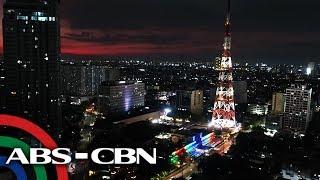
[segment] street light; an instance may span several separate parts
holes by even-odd
[[[165,116],[169,115],[167,114],[173,111],[169,108],[165,108],[164,110]]]

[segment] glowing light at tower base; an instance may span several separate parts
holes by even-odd
[[[242,126],[241,127],[241,123],[237,123],[236,121],[232,121],[223,119],[218,119],[220,120],[215,120],[211,121],[208,125],[208,128],[211,128],[217,130],[228,130],[232,132],[238,132],[240,131]]]
[[[222,129],[231,128],[235,128],[237,125],[236,121],[232,121],[227,119],[216,119],[209,123],[209,127],[213,127],[215,129]]]

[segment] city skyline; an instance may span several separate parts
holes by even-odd
[[[3,56],[0,60],[0,114],[0,175],[0,179],[33,179],[88,180],[108,179],[117,180],[160,180],[179,179],[208,180],[259,179],[263,180],[320,179],[320,150],[320,63],[317,58],[318,24],[309,24],[316,21],[312,8],[318,7],[314,0],[299,5],[285,0],[278,2],[274,0],[248,0],[243,2],[228,0],[184,0],[137,0],[133,3],[128,0],[89,1],[83,0],[3,0]]]
[[[195,2],[191,1],[141,1],[132,3],[126,0],[120,1],[98,1],[94,3],[82,0],[76,3],[72,1],[61,1],[62,53],[66,55],[82,56],[86,55],[95,56],[177,56],[214,57],[220,55],[221,37],[223,30],[220,25],[224,20],[224,0],[214,1],[203,0]],[[286,63],[301,64],[319,59],[317,52],[319,48],[320,35],[319,31],[320,27],[316,22],[316,9],[320,4],[314,0],[310,0],[306,3],[299,3],[286,0],[281,2],[274,1],[252,1],[233,2],[233,21],[234,47],[233,54],[237,62],[245,60],[272,63]],[[0,54],[4,50],[0,46]]]

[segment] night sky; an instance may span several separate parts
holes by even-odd
[[[203,57],[215,57],[220,51],[223,39],[225,8],[225,0],[61,0],[62,36],[62,54],[83,55],[114,56],[173,56],[177,55]],[[318,59],[320,52],[320,0],[315,0],[233,0],[232,5],[233,57],[240,61],[248,60],[252,62],[283,63],[289,62],[296,63],[304,63],[311,60]],[[2,37],[1,42],[1,52],[2,50]]]

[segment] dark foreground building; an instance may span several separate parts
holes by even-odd
[[[61,127],[61,119],[59,81],[60,40],[59,7],[59,0],[53,0],[47,1],[41,0],[8,0],[4,3],[3,14],[4,61],[3,65],[5,73],[4,87],[5,91],[5,100],[1,111],[10,114],[21,116],[31,120],[44,127],[51,129],[55,129]]]

